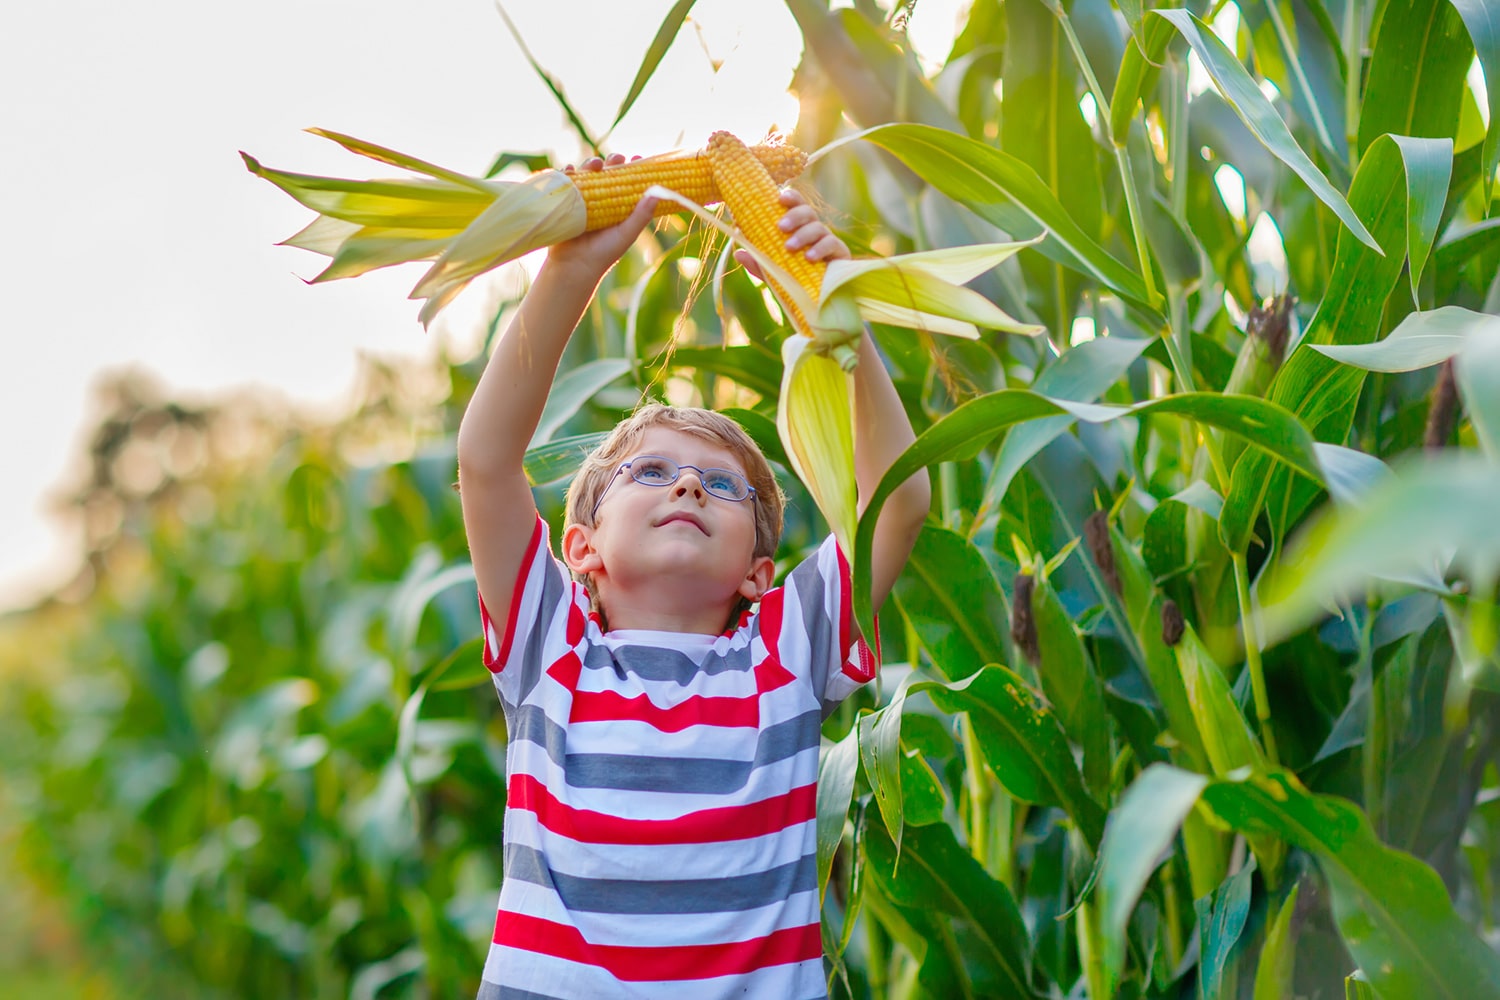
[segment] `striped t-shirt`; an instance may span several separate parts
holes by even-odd
[[[853,636],[848,565],[831,538],[723,636],[704,636],[637,630],[603,633],[585,590],[551,554],[546,526],[539,518],[513,594],[509,621],[496,624],[483,612],[485,652],[506,715],[508,735],[503,884],[479,1000],[624,997],[738,997],[815,998],[825,996],[816,871],[816,787],[820,723],[826,711],[875,674],[874,656]]]

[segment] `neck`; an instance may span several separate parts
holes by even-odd
[[[705,603],[700,600],[688,603],[671,600],[672,595],[658,591],[648,594],[624,593],[604,587],[597,596],[609,630],[635,629],[697,634],[718,635],[724,631],[734,610],[740,604],[737,592],[729,600]]]

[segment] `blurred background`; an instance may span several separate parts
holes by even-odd
[[[529,260],[481,278],[424,333],[406,294],[419,271],[398,268],[320,287],[303,283],[322,267],[311,254],[273,245],[307,223],[307,212],[243,169],[238,150],[298,172],[367,176],[368,165],[301,129],[318,125],[402,149],[463,172],[480,173],[504,150],[576,162],[586,151],[493,4],[480,0],[276,0],[227,8],[170,0],[130,6],[86,0],[71,5],[26,4],[9,11],[0,67],[0,128],[10,152],[0,164],[7,362],[0,366],[0,462],[0,702],[38,727],[34,744],[12,738],[0,799],[0,973],[22,996],[179,996],[232,980],[255,946],[214,926],[222,918],[293,962],[327,963],[317,994],[342,992],[344,971],[389,955],[378,930],[365,956],[331,954],[329,944],[396,893],[428,935],[446,933],[416,880],[373,875],[382,864],[415,862],[397,791],[396,724],[376,693],[413,665],[392,662],[434,573],[461,561],[451,435],[497,311],[523,288]],[[796,126],[797,100],[788,93],[802,40],[785,6],[701,0],[632,109],[608,137],[609,149],[645,154],[698,144],[716,127],[751,137]],[[607,130],[672,2],[509,4],[515,28],[596,135]],[[263,901],[211,917],[208,910],[267,895],[245,873],[272,878],[289,849],[312,865],[285,868],[309,899],[332,900],[332,883],[363,885],[311,925]],[[492,917],[497,856],[480,850],[455,871],[480,942]],[[467,588],[452,587],[423,637],[438,649],[478,634]],[[313,767],[331,752],[327,737],[297,737],[296,713],[319,700],[345,766],[374,776],[371,788]],[[956,0],[928,0],[910,24],[913,41],[944,53],[956,27]],[[86,841],[44,858],[16,823],[52,810]],[[223,949],[197,970],[162,964],[159,943],[218,933]],[[315,813],[336,817],[374,853],[355,864],[333,829],[294,847],[284,841]],[[366,996],[410,969],[405,953],[366,971],[356,991]],[[121,924],[134,899],[161,893],[163,927]],[[238,797],[273,795],[283,825],[265,829]],[[331,702],[306,675],[315,658],[348,682]],[[422,769],[465,737],[451,732],[403,763]],[[71,787],[48,786],[26,753],[45,753]],[[203,783],[164,816],[157,797],[167,786]],[[89,802],[92,781],[115,788],[125,805]],[[76,671],[81,656],[110,669]],[[206,820],[211,837],[183,839]]]

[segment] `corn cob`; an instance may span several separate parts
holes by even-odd
[[[749,149],[731,133],[720,131],[709,136],[707,151],[721,196],[746,240],[792,276],[814,304],[818,303],[827,263],[809,261],[803,253],[788,251],[785,246],[786,235],[777,224],[784,212],[779,200],[778,183]],[[788,312],[794,328],[806,336],[815,337],[814,330],[803,312],[774,278],[765,275]]]
[[[583,196],[587,211],[586,232],[617,225],[629,215],[647,188],[653,185],[667,187],[703,206],[723,201],[711,161],[704,151],[666,154],[606,167],[598,171],[575,171],[568,175]],[[775,185],[783,184],[800,175],[806,164],[806,154],[796,147],[782,144],[762,144],[749,148],[749,153]],[[667,201],[660,201],[655,213],[659,218],[682,210],[680,205]]]

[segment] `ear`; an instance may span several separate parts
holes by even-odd
[[[771,586],[774,575],[774,560],[767,556],[754,557],[747,573],[738,590],[740,595],[753,602],[758,601]]]
[[[576,523],[568,525],[565,529],[561,546],[564,561],[571,571],[582,574],[592,574],[603,567],[602,559],[594,548],[592,541],[593,528]]]

